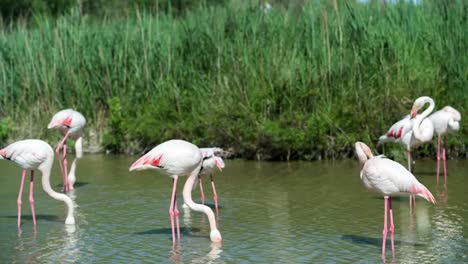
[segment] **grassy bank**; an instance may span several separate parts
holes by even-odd
[[[183,138],[202,146],[219,146],[230,149],[239,157],[268,159],[311,159],[347,157],[353,155],[353,143],[357,140],[373,143],[397,120],[409,113],[413,99],[427,94],[436,100],[436,110],[448,104],[462,112],[462,132],[449,138],[450,156],[466,156],[468,100],[468,44],[467,2],[459,1],[424,1],[419,5],[405,4],[383,5],[378,1],[367,4],[347,4],[343,1],[307,5],[302,9],[287,10],[278,8],[267,14],[255,9],[230,7],[204,7],[187,12],[184,16],[152,15],[142,11],[123,19],[92,19],[80,16],[75,12],[55,20],[37,16],[34,26],[20,26],[0,34],[0,140],[34,137],[55,139],[56,135],[47,131],[46,125],[55,111],[72,106],[88,118],[88,138],[114,152],[139,153],[169,138]],[[420,150],[420,155],[434,155],[433,145]]]

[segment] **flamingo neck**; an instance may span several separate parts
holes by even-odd
[[[64,194],[56,192],[52,189],[50,182],[50,174],[53,161],[52,159],[52,162],[49,162],[48,167],[46,164],[45,168],[39,168],[42,174],[42,185],[43,189],[48,195],[57,200],[62,201],[66,204],[68,210],[67,217],[65,223],[65,224],[69,224],[73,225],[75,224],[74,213],[74,207],[71,198]]]
[[[425,111],[416,117],[414,121],[413,128],[414,137],[419,140],[422,140],[423,135],[422,134],[423,131],[420,128],[420,126],[422,122],[434,109],[435,105],[434,101],[430,98],[428,98],[426,102],[427,103],[428,101],[430,105],[429,106]]]
[[[210,226],[211,232],[216,231],[217,231],[217,227],[214,213],[213,212],[209,207],[204,205],[195,203],[192,199],[192,189],[194,185],[201,167],[201,162],[200,165],[191,173],[186,182],[183,189],[183,198],[186,205],[191,209],[195,211],[202,212],[206,214],[208,218]]]
[[[83,140],[82,136],[80,136],[76,139],[75,144],[75,149],[76,157],[79,158],[77,159],[82,158],[83,154],[82,142]]]

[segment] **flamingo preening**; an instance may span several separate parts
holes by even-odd
[[[381,136],[378,143],[389,142],[395,142],[400,143],[406,146],[407,150],[408,170],[412,171],[411,160],[411,149],[416,148],[424,143],[430,142],[433,136],[434,128],[431,120],[426,117],[433,111],[435,105],[433,99],[427,96],[423,96],[416,99],[411,110],[410,115],[407,116],[393,125],[391,127],[386,134]],[[429,107],[420,114],[416,113],[427,103],[429,103]]]
[[[30,179],[30,187],[29,200],[32,212],[33,225],[36,226],[36,222],[33,192],[34,170],[39,170],[42,175],[42,184],[43,190],[53,198],[64,202],[68,209],[67,217],[65,223],[68,225],[75,225],[73,202],[67,195],[55,192],[50,185],[50,175],[53,163],[54,153],[50,145],[43,141],[32,139],[23,140],[15,142],[0,150],[0,159],[12,160],[22,168],[22,175],[17,202],[18,210],[18,220],[17,224],[19,229],[21,222],[21,216],[22,194],[25,177],[27,173],[27,170],[31,170]]]
[[[439,182],[440,161],[441,157],[440,149],[441,145],[441,136],[443,136],[443,141],[442,157],[444,165],[444,179],[447,179],[446,154],[446,134],[453,133],[458,131],[460,127],[461,115],[457,110],[449,106],[445,106],[444,108],[436,112],[429,116],[429,118],[432,122],[434,126],[434,132],[438,135],[437,152],[437,182]]]
[[[219,214],[218,205],[218,197],[215,186],[213,178],[213,173],[217,167],[221,172],[225,165],[223,159],[219,155],[223,154],[223,149],[214,147],[216,148],[200,148],[203,158],[202,168],[199,174],[199,182],[201,197],[202,204],[204,204],[205,197],[204,195],[202,183],[202,175],[210,175],[211,184],[213,192],[213,197],[215,204],[216,212],[217,216]]]
[[[48,125],[48,129],[57,128],[65,135],[59,143],[56,149],[57,158],[59,162],[60,167],[63,180],[63,188],[64,192],[68,192],[69,190],[73,190],[76,179],[75,173],[77,160],[82,157],[82,130],[86,123],[86,120],[82,114],[72,109],[65,109],[56,113]],[[76,156],[72,163],[69,174],[67,172],[68,166],[66,157],[67,149],[67,145],[66,143],[69,136],[75,140],[75,146]],[[63,146],[63,153],[61,158],[60,151]]]
[[[158,145],[131,165],[129,171],[151,169],[160,170],[173,177],[173,185],[169,211],[172,233],[172,239],[174,245],[176,240],[175,233],[174,220],[177,228],[177,239],[180,240],[179,213],[176,200],[176,191],[177,181],[179,176],[189,176],[183,188],[183,196],[185,204],[192,210],[202,212],[206,214],[208,218],[211,230],[210,235],[210,239],[214,242],[222,242],[221,234],[217,228],[214,213],[208,206],[194,203],[191,196],[191,192],[202,165],[202,155],[200,149],[191,143],[181,140],[169,140]]]
[[[387,212],[389,209],[390,217],[390,226],[392,255],[394,252],[394,232],[393,215],[391,197],[395,195],[403,194],[418,195],[430,202],[435,203],[435,199],[429,190],[417,180],[413,174],[409,170],[405,169],[402,165],[387,158],[382,155],[374,156],[368,146],[361,142],[356,142],[355,147],[356,153],[360,162],[360,178],[366,188],[384,195],[384,223],[382,249],[382,257],[385,256],[386,239],[388,230],[387,221]]]

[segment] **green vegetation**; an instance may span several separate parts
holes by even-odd
[[[375,145],[378,138],[395,122],[408,114],[415,98],[426,94],[436,100],[436,110],[450,104],[462,113],[462,130],[455,136],[449,137],[449,156],[466,155],[468,104],[468,25],[467,20],[468,2],[461,0],[449,1],[424,1],[419,5],[402,2],[384,5],[379,1],[363,4],[346,1],[313,1],[302,8],[287,9],[276,5],[271,13],[266,14],[257,8],[241,8],[234,5],[222,6],[201,5],[177,16],[167,13],[136,12],[123,18],[90,19],[74,9],[69,14],[53,19],[49,16],[35,16],[32,25],[4,27],[0,39],[0,120],[9,120],[8,138],[13,140],[27,137],[48,138],[57,135],[47,131],[46,126],[54,112],[72,106],[88,118],[87,130],[99,135],[105,148],[114,152],[136,153],[146,150],[167,139],[182,138],[201,146],[218,146],[230,149],[238,156],[246,158],[277,159],[313,159],[349,157],[353,155],[353,143],[359,140]],[[435,155],[434,146],[424,146],[418,155]],[[398,153],[393,149],[400,147],[387,144],[386,153]]]

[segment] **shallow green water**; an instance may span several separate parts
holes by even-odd
[[[23,196],[23,222],[21,235],[16,226],[16,202],[21,170],[11,162],[0,161],[0,263],[142,263],[148,261],[156,263],[290,263],[356,262],[365,263],[381,262],[381,236],[383,224],[383,199],[365,190],[360,184],[358,163],[354,160],[334,162],[292,162],[288,163],[228,161],[222,175],[216,175],[220,204],[219,228],[224,240],[222,246],[213,245],[209,239],[209,229],[206,216],[196,212],[186,213],[181,206],[181,193],[185,177],[179,181],[182,239],[179,245],[172,249],[168,210],[171,187],[171,179],[154,171],[128,173],[128,167],[138,157],[94,155],[86,155],[78,166],[78,187],[71,195],[77,204],[76,213],[77,227],[73,230],[64,226],[65,212],[63,204],[48,197],[42,190],[38,180],[35,189],[36,211],[38,220],[37,233],[33,231],[26,186]],[[394,261],[398,263],[459,263],[468,261],[468,198],[466,194],[468,161],[448,161],[449,177],[447,188],[436,185],[434,160],[417,161],[416,176],[432,191],[439,204],[433,205],[419,199],[414,213],[410,215],[408,198],[394,199],[396,255]],[[54,189],[59,190],[60,178],[56,167],[52,176]],[[208,204],[212,206],[211,191],[206,178],[205,190]],[[199,201],[199,190],[195,189],[193,197]],[[387,261],[392,261],[391,252],[387,251]]]

